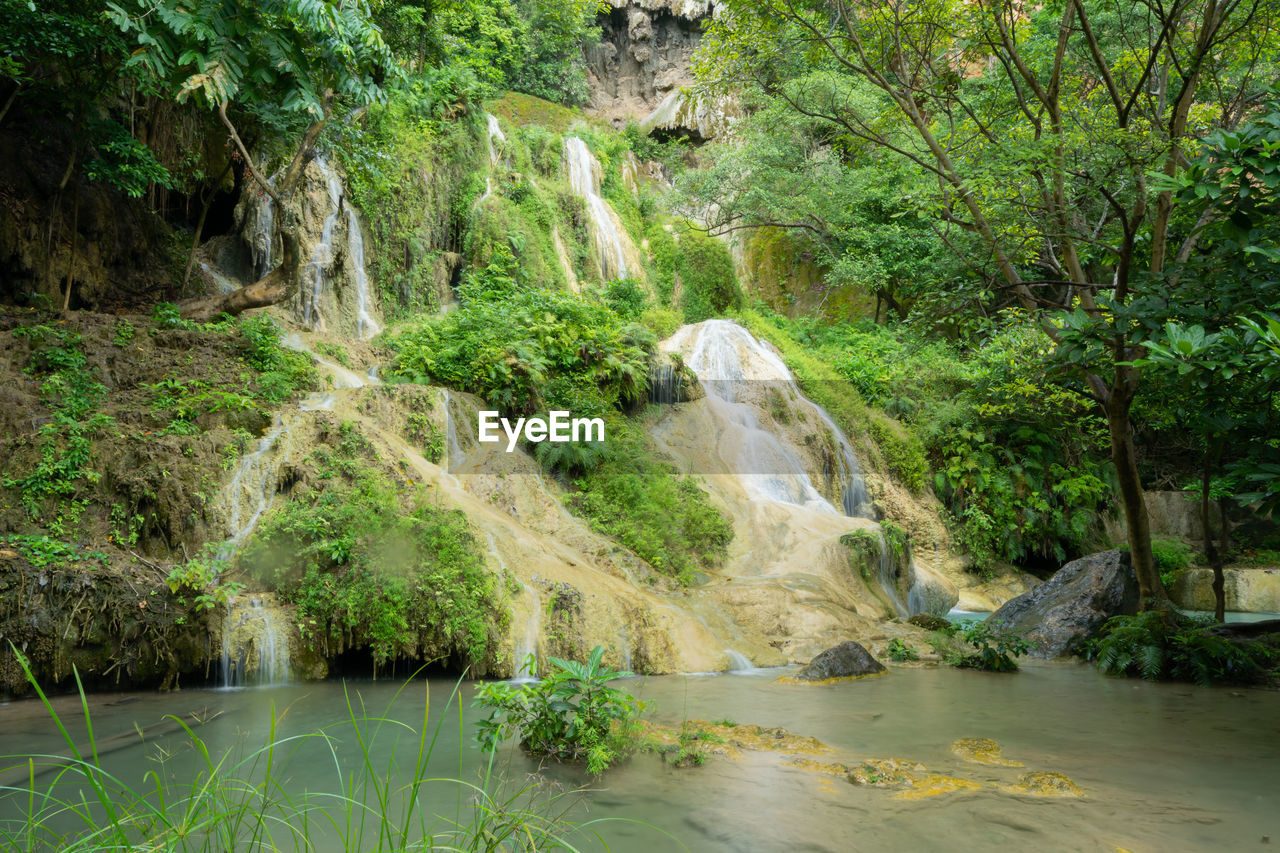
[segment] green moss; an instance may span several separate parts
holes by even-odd
[[[421,660],[452,656],[461,662],[482,665],[503,626],[504,611],[496,599],[496,585],[464,513],[434,506],[420,487],[392,480],[370,467],[371,448],[360,432],[348,423],[310,457],[321,484],[316,490],[296,489],[285,507],[262,522],[241,556],[240,567],[298,607],[299,627],[305,640],[323,654],[332,655],[349,648],[369,648],[379,665],[398,658]]]
[[[690,229],[681,233],[678,245],[677,269],[683,286],[682,308],[687,322],[697,322],[742,307],[742,298],[730,254],[724,245],[703,232]]]

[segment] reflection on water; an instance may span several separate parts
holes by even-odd
[[[739,760],[716,758],[701,768],[669,769],[653,755],[640,756],[611,771],[581,805],[583,819],[627,817],[649,825],[618,823],[599,827],[617,852],[679,849],[658,831],[670,833],[694,851],[831,850],[1230,850],[1256,846],[1264,836],[1280,839],[1280,695],[1273,691],[1200,688],[1107,678],[1075,664],[1035,664],[1013,676],[930,668],[894,668],[888,676],[813,688],[777,684],[778,670],[710,678],[664,677],[629,680],[626,687],[651,702],[657,721],[678,724],[685,717],[776,726],[819,738],[836,749],[832,759],[849,763],[870,757],[911,759],[935,771],[980,782],[983,789],[907,801],[889,790],[864,788],[783,764],[785,756],[748,752]],[[341,684],[324,683],[232,692],[186,691],[175,694],[95,698],[98,737],[202,706],[226,712],[200,731],[214,748],[261,742],[271,705],[282,716],[277,737],[306,732],[346,718],[346,700]],[[453,685],[433,681],[430,692],[434,720],[443,720],[431,770],[442,775],[474,775],[482,756],[460,737],[456,706],[444,713]],[[22,702],[0,707],[0,754],[63,749],[36,703]],[[380,714],[390,702],[393,715],[412,725],[420,724],[425,690],[412,684],[392,703],[397,685],[364,682],[347,685],[352,701]],[[298,748],[286,761],[287,785],[314,790],[335,776],[335,758],[318,742]],[[1063,772],[1085,791],[1083,799],[1042,799],[997,791],[1026,771]],[[965,762],[950,750],[955,739],[993,737],[1021,769]],[[170,740],[114,753],[105,761],[125,778],[139,779]],[[515,749],[503,753],[503,769],[515,783],[539,768]],[[569,766],[542,767],[544,775],[571,788],[590,780]],[[375,767],[398,747],[390,727],[377,739]],[[429,791],[441,812],[457,806],[456,788]],[[471,735],[471,689],[463,686],[463,737]],[[340,761],[349,766],[358,756],[348,738],[338,746]],[[412,753],[417,740],[401,733],[398,756]],[[69,716],[74,703],[59,700]]]

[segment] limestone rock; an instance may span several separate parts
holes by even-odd
[[[909,611],[912,615],[926,613],[941,617],[955,607],[959,599],[959,593],[956,585],[940,573],[917,561],[913,560],[909,563],[907,576],[910,584],[907,594],[907,602]]]
[[[885,667],[874,659],[864,647],[854,641],[847,641],[817,655],[803,668],[791,677],[798,681],[823,681],[836,678],[847,678],[878,674],[886,671]]]
[[[1127,551],[1113,550],[1087,556],[1066,564],[1051,579],[1025,594],[1006,603],[990,617],[992,624],[999,622],[1035,643],[1031,655],[1044,658],[1058,657],[1070,653],[1075,645],[1096,631],[1109,618],[1116,615],[1135,612],[1138,602],[1138,585]]]
[[[1224,570],[1224,589],[1225,609],[1229,611],[1252,612],[1280,612],[1280,567],[1265,568],[1229,568]],[[1215,601],[1212,585],[1213,571],[1206,568],[1194,568],[1181,573],[1170,590],[1171,596],[1178,605],[1187,609],[1210,611],[1214,610]]]

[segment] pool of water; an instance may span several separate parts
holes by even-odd
[[[567,791],[587,784],[592,789],[564,800],[579,820],[626,818],[643,823],[607,822],[596,826],[614,851],[705,851],[992,850],[1241,850],[1280,837],[1280,692],[1251,689],[1201,688],[1108,678],[1081,664],[1031,663],[1012,676],[921,666],[896,666],[885,676],[810,688],[778,683],[779,670],[704,677],[631,678],[623,686],[648,702],[654,720],[671,724],[697,718],[779,727],[824,741],[835,751],[824,759],[851,764],[867,758],[909,758],[934,771],[976,781],[981,789],[915,799],[792,766],[775,753],[744,752],[741,758],[714,758],[701,768],[673,769],[654,755],[637,755],[594,782],[575,767],[537,764],[514,748],[502,751],[498,765],[510,786],[522,786],[532,773]],[[434,721],[442,721],[431,764],[432,774],[474,778],[482,756],[472,745],[471,685],[450,705],[451,682],[399,684],[378,682],[320,683],[257,689],[91,697],[98,738],[146,725],[166,713],[222,712],[199,731],[213,750],[263,743],[274,707],[278,737],[304,733],[347,719],[349,703],[419,727],[429,694]],[[309,741],[280,760],[286,787],[318,791],[359,760],[348,725],[336,727],[335,746]],[[0,706],[0,754],[64,751],[41,707],[26,701]],[[180,739],[172,735],[112,752],[103,763],[127,781],[154,769],[178,779],[192,767]],[[1028,770],[1065,773],[1085,792],[1079,799],[1042,798],[1000,791]],[[952,753],[954,740],[973,737],[995,738],[1019,768],[973,764]],[[373,744],[375,767],[395,753],[411,761],[417,737],[388,723]],[[454,785],[441,783],[422,794],[427,810],[447,813],[468,801]],[[57,705],[70,716],[78,700],[61,698]],[[12,816],[13,802],[0,802],[0,818]],[[584,849],[602,849],[584,836]]]

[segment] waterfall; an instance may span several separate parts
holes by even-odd
[[[716,413],[737,434],[736,458],[726,459],[758,498],[805,506],[855,517],[866,517],[868,506],[865,485],[857,459],[847,437],[825,410],[804,398],[788,368],[779,355],[752,336],[746,329],[728,320],[710,320],[680,329],[666,344],[667,349],[689,350],[684,361],[697,375]],[[840,467],[841,506],[837,508],[815,488],[799,454],[759,421],[757,407],[746,401],[761,387],[804,400],[832,434]]]
[[[516,638],[513,645],[513,680],[518,682],[536,680],[538,674],[537,669],[538,639],[541,629],[541,601],[537,592],[531,585],[521,582],[524,593],[530,597],[530,614],[524,628],[523,634]],[[499,551],[493,533],[485,532],[490,554],[498,565],[503,577],[513,577]],[[530,663],[530,655],[534,659]]]
[[[728,658],[730,663],[728,672],[750,672],[756,669],[751,661],[746,655],[731,649],[724,649],[725,653]]]
[[[668,405],[678,402],[681,394],[683,376],[671,363],[665,363],[654,367],[650,373],[648,385],[648,401],[655,404]]]
[[[602,277],[605,281],[626,277],[628,273],[622,235],[611,208],[599,194],[599,178],[600,166],[581,138],[569,136],[564,139],[564,158],[568,168],[571,187],[574,193],[585,200],[593,225],[593,232],[599,255]]]
[[[255,451],[243,455],[235,473],[225,489],[226,498],[230,509],[229,518],[230,537],[223,546],[220,553],[224,559],[229,559],[252,532],[262,515],[270,505],[275,493],[275,486],[272,480],[276,470],[274,465],[270,464],[270,454],[279,438],[286,432],[286,428],[278,419],[275,424],[259,441]]]
[[[288,638],[290,633],[284,614],[268,595],[247,597],[237,597],[227,603],[222,628],[221,676],[223,687],[242,687],[252,682],[262,685],[287,683],[290,675],[291,657]]]
[[[254,219],[254,227],[249,240],[251,256],[253,260],[255,279],[259,280],[271,272],[273,259],[274,217],[275,210],[273,197],[262,191],[256,206],[256,215]],[[267,179],[268,184],[274,186],[275,175]]]
[[[357,299],[357,337],[361,340],[369,340],[381,331],[380,325],[373,320],[369,312],[369,288],[365,265],[363,234],[354,209],[347,205],[348,235],[348,254],[352,261]]]
[[[328,205],[328,211],[322,225],[321,239],[314,248],[311,260],[303,270],[303,285],[300,289],[299,320],[313,330],[324,331],[325,323],[321,307],[326,271],[332,268],[334,259],[333,235],[341,211],[342,193],[341,183],[337,173],[322,155],[316,155],[315,162],[325,179]]]
[[[499,155],[498,150],[495,146],[495,141],[500,144],[505,143],[506,139],[496,116],[486,113],[487,118],[488,136],[488,153],[491,166],[497,166],[499,159]]]

